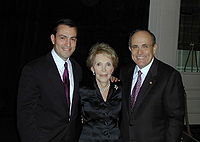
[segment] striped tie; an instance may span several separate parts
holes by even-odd
[[[140,89],[141,83],[141,75],[142,73],[139,69],[138,74],[138,75],[136,83],[132,91],[130,98],[130,105],[132,109],[136,101],[136,99],[138,95]]]

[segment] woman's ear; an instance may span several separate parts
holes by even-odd
[[[131,47],[129,45],[129,49],[131,52]]]
[[[95,74],[95,72],[93,67],[90,68],[93,73],[94,76]]]

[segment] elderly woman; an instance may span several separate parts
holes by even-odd
[[[79,142],[101,142],[105,141],[112,142],[119,142],[120,131],[118,125],[119,118],[119,114],[121,109],[121,98],[122,96],[121,87],[117,85],[120,82],[110,82],[110,79],[114,70],[117,66],[118,62],[118,57],[116,53],[113,48],[111,48],[108,44],[104,43],[96,43],[91,49],[88,56],[87,61],[87,65],[92,72],[94,76],[93,85],[91,86],[83,87],[80,89],[80,93],[82,109],[82,117],[83,127]]]

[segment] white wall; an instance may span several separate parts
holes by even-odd
[[[155,35],[157,39],[158,48],[156,56],[163,61],[173,66],[174,68],[176,65],[176,53],[178,42],[179,21],[180,5],[180,0],[150,0],[150,5],[149,24],[149,28]]]
[[[150,0],[149,26],[149,28],[155,35],[157,39],[157,43],[159,47],[156,55],[159,59],[169,64],[174,67],[176,67],[177,51],[178,43],[179,21],[180,8],[181,0]],[[192,124],[200,124],[200,73],[183,73],[182,71],[181,75],[182,74],[183,81],[187,95],[188,112],[189,116],[189,123]]]
[[[190,124],[200,124],[200,73],[196,73],[184,72],[186,73],[182,73],[183,81],[185,88],[185,89],[187,96],[187,102],[188,110],[189,120]]]

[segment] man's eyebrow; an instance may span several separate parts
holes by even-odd
[[[68,37],[67,35],[60,34],[60,35],[57,36],[61,36]],[[69,37],[70,38],[77,38],[77,36],[71,36],[73,37]]]

